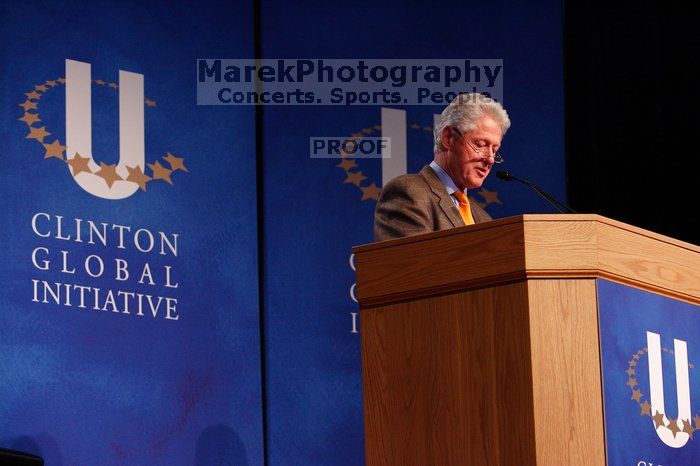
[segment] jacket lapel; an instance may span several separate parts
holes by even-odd
[[[475,208],[475,201],[470,201],[470,202],[472,214],[475,220],[475,223],[479,223],[484,222],[489,220],[490,219],[484,216],[484,211],[476,206],[478,208]]]
[[[453,202],[451,196],[447,193],[446,189],[435,172],[429,165],[425,165],[422,169],[420,173],[425,179],[433,192],[439,199],[439,204],[441,208],[454,227],[464,226],[465,224]]]

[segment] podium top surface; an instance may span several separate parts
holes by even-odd
[[[363,307],[403,299],[530,278],[604,278],[700,305],[700,247],[597,215],[527,214],[473,225],[354,247],[358,300]]]

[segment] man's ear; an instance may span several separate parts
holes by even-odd
[[[441,150],[446,151],[450,149],[455,137],[455,134],[449,126],[445,126],[442,130],[441,135]]]
[[[452,144],[454,144],[455,139],[457,136],[451,126],[445,126],[440,134],[440,142],[441,148],[444,152],[452,148]]]

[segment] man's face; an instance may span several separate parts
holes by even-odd
[[[443,131],[443,144],[447,149],[442,155],[448,173],[460,188],[474,189],[481,187],[484,181],[490,172],[495,160],[487,155],[494,154],[499,149],[502,138],[501,128],[497,121],[488,115],[484,115],[478,121],[475,129],[460,135],[450,127],[446,127]]]

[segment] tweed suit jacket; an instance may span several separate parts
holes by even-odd
[[[451,197],[435,172],[430,166],[426,165],[418,174],[410,174],[397,177],[392,180],[383,187],[376,207],[374,221],[374,241],[380,241],[425,233],[457,227],[465,225]],[[492,220],[489,214],[482,208],[471,201],[470,206],[475,222],[479,223]]]

